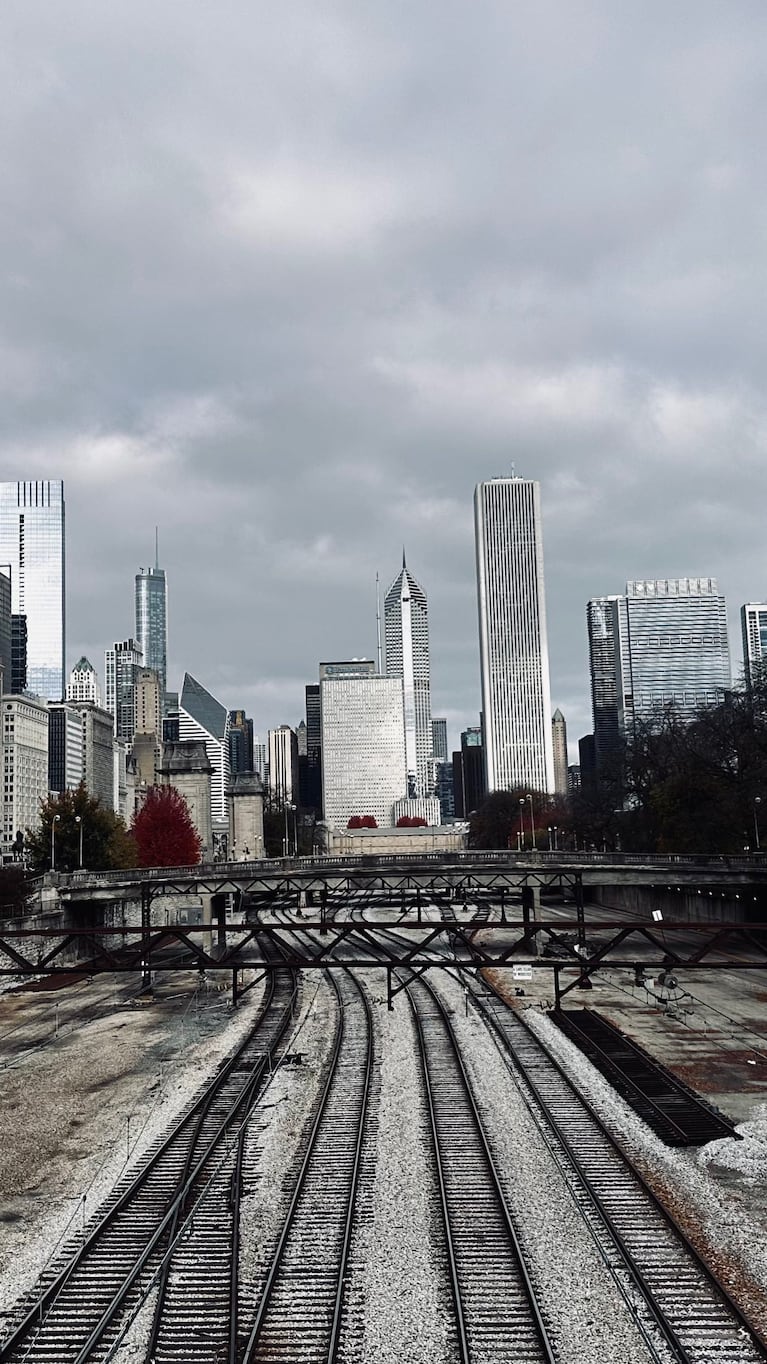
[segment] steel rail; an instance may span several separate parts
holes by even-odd
[[[239,1364],[252,1364],[258,1357],[258,1352],[284,1263],[291,1234],[297,1221],[302,1200],[305,1196],[313,1165],[323,1159],[318,1153],[320,1135],[331,1111],[331,1102],[340,1071],[341,1058],[347,1034],[346,1023],[346,1006],[334,974],[328,974],[339,1003],[340,1018],[326,1080],[318,1100],[304,1155],[278,1240],[274,1249],[248,1337]],[[359,1176],[360,1160],[373,1062],[373,1037],[372,1014],[366,994],[352,974],[345,971],[345,977],[351,981],[363,1005],[367,1034],[362,1092],[358,1104],[351,1175],[347,1182],[340,1241],[335,1268],[336,1284],[327,1340],[321,1357],[330,1364],[336,1359],[338,1350],[344,1279],[351,1239],[355,1198]]]
[[[26,1343],[24,1358],[31,1357],[48,1313],[72,1281],[78,1270],[86,1268],[88,1259],[159,1170],[162,1161],[172,1156],[174,1145],[183,1142],[192,1149],[201,1114],[205,1112],[223,1086],[229,1081],[242,1056],[253,1043],[254,1039],[270,1021],[270,1008],[275,1007],[279,1018],[284,1007],[274,1005],[275,984],[271,984],[253,1028],[220,1069],[173,1124],[160,1143],[152,1147],[136,1173],[129,1172],[106,1202],[106,1208],[63,1266],[37,1296],[32,1305],[0,1347],[0,1364],[8,1364]],[[96,1329],[100,1338],[152,1253],[165,1236],[174,1218],[176,1209],[209,1158],[215,1144],[231,1123],[227,1120],[222,1125],[209,1148],[199,1159],[191,1175],[183,1182],[176,1181],[169,1208],[146,1241],[132,1272],[124,1279],[107,1312],[103,1312]],[[97,1342],[92,1331],[88,1338],[86,1353],[77,1355],[78,1360],[85,1360]],[[295,988],[293,972],[286,972],[291,982],[291,997]],[[286,1014],[289,1022],[290,1006]]]
[[[732,1314],[737,1331],[753,1345],[756,1352],[751,1358],[767,1359],[767,1342],[743,1311],[693,1244],[686,1233],[616,1139],[590,1102],[576,1087],[564,1068],[532,1030],[519,1012],[510,1010],[497,988],[483,977],[484,982],[509,1015],[502,1022],[484,1006],[481,996],[474,995],[482,1012],[501,1039],[506,1053],[537,1101],[547,1120],[595,1202],[598,1210],[641,1288],[645,1299],[681,1360],[707,1364],[704,1356],[690,1353],[658,1300],[657,1289],[648,1283],[647,1272],[638,1262],[596,1187],[574,1145],[542,1092],[538,1072],[529,1070],[515,1050],[504,1024],[515,1023],[523,1029],[531,1045],[541,1054],[572,1097],[573,1104],[581,1108],[624,1168],[627,1176],[635,1182],[667,1229],[678,1241],[723,1307]],[[724,1360],[725,1356],[720,1347],[716,1358]]]
[[[497,1169],[455,1035],[442,1002],[426,981],[418,980],[405,987],[413,1012],[421,1059],[443,1212],[446,1243],[451,1269],[451,1283],[456,1309],[463,1364],[470,1364],[472,1352],[464,1298],[466,1287],[461,1281],[455,1239],[456,1210],[451,1208],[452,1201],[445,1174],[445,1156],[447,1152],[433,1084],[432,1071],[434,1056],[423,1025],[423,1004],[419,1006],[418,995],[424,993],[436,1008],[460,1090],[467,1104],[491,1196],[504,1226],[511,1257],[529,1317],[532,1335],[521,1347],[520,1357],[530,1361],[533,1340],[537,1345],[539,1358],[543,1364],[556,1364],[557,1357],[548,1333],[519,1238],[503,1190]],[[476,1237],[481,1238],[486,1229],[476,1227]],[[468,1158],[464,1149],[461,1157],[464,1162]]]

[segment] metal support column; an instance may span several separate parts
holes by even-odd
[[[320,933],[323,934],[327,933],[327,902],[328,894],[327,887],[323,886],[320,890]]]
[[[393,1011],[394,1007],[393,1001],[392,984],[392,967],[387,966],[386,970],[387,980],[387,1007],[389,1011]]]
[[[421,891],[420,886],[416,886],[417,924],[421,925],[421,912],[422,908],[421,901]]]
[[[151,887],[145,883],[141,884],[141,914],[142,954],[141,961],[142,975],[141,992],[148,991],[151,987],[151,966],[149,945],[151,926],[151,904],[152,898]]]
[[[560,981],[560,972],[561,968],[558,964],[554,964],[554,1010],[558,1012],[561,1006]]]
[[[582,873],[575,873],[574,882],[574,892],[576,905],[577,925],[577,941],[579,948],[585,949],[586,941],[585,927],[583,886]]]
[[[504,886],[501,886],[500,891],[500,919],[501,923],[506,923],[506,910],[505,897],[506,891]]]
[[[232,970],[232,1007],[236,1009],[238,1002],[238,971],[236,967]]]

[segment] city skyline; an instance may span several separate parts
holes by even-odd
[[[244,707],[263,732],[299,715],[317,657],[375,653],[374,585],[404,541],[429,595],[433,710],[448,719],[451,738],[476,720],[480,700],[470,496],[475,482],[516,470],[541,482],[545,519],[552,704],[566,715],[571,748],[591,727],[584,603],[638,578],[716,576],[729,604],[732,656],[739,662],[738,606],[767,592],[760,511],[767,493],[765,343],[759,308],[764,286],[761,56],[767,36],[765,8],[737,0],[734,13],[684,0],[659,22],[659,8],[584,1],[575,15],[523,0],[513,7],[458,4],[446,29],[437,7],[264,7],[233,0],[219,15],[199,8],[182,25],[168,0],[121,9],[105,26],[91,4],[70,0],[64,25],[33,4],[0,18],[12,80],[2,88],[6,193],[15,210],[3,219],[2,341],[4,392],[0,477],[67,480],[69,668],[83,654],[100,667],[105,645],[134,631],[131,589],[139,565],[153,562],[156,524],[171,592],[169,687],[177,688],[187,668],[230,708]]]
[[[583,685],[589,696],[588,714],[582,720],[580,708],[576,707],[569,714],[558,702],[552,690],[551,704],[552,714],[558,708],[563,710],[567,720],[570,761],[577,761],[577,743],[580,736],[592,731],[593,698],[590,680],[589,646],[588,635],[590,625],[584,633],[585,651]],[[478,684],[476,708],[472,708],[470,704],[450,716],[448,725],[451,749],[456,742],[461,729],[474,722],[478,716],[481,703]],[[285,706],[273,712],[274,716],[282,716],[270,725],[268,718],[263,712],[256,713],[253,718],[261,731],[266,732],[270,728],[277,728],[281,725],[292,723],[291,715],[302,713],[300,707],[304,698],[303,694],[298,704],[300,708],[296,711],[290,706]],[[159,581],[163,609],[166,605],[166,577],[165,569],[139,569],[134,575],[137,616],[139,609],[139,595],[140,585],[150,576]],[[211,688],[223,697],[233,697],[238,700],[248,691],[249,685],[246,680],[240,687],[225,682],[216,688],[211,682]],[[220,661],[209,658],[201,669],[207,677],[214,677],[220,669]],[[743,607],[730,600],[729,604],[728,641],[731,635],[730,623],[737,613],[740,626]],[[589,610],[593,604],[617,602],[619,598],[616,593],[611,596],[596,597],[586,605]],[[741,674],[739,652],[737,648],[732,654],[734,660],[733,679],[737,683]],[[742,644],[744,638],[740,627],[736,636],[737,643]],[[182,662],[177,669],[181,677],[187,670]],[[167,615],[163,614],[164,631],[167,639]],[[181,610],[184,611],[183,582],[181,588]],[[226,672],[231,676],[231,663],[226,659]],[[104,670],[103,679],[104,690],[107,685],[106,670]],[[78,653],[77,645],[73,642],[72,649],[73,655]],[[76,590],[76,585],[70,581],[70,590]],[[437,690],[440,691],[440,679],[436,678]],[[307,667],[316,669],[316,660]],[[395,584],[401,580],[401,572],[395,580]],[[305,683],[299,688],[302,694],[305,689]],[[175,663],[171,662],[171,669],[175,669]],[[171,681],[175,674],[171,671]],[[70,675],[67,669],[65,677]]]

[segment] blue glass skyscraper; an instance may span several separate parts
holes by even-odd
[[[155,670],[159,674],[163,712],[166,708],[167,670],[167,585],[165,573],[156,563],[154,568],[140,569],[135,578],[135,639],[143,657],[143,667]]]
[[[64,694],[65,676],[65,511],[63,482],[59,480],[0,482],[0,564],[10,566],[13,615],[26,617],[27,639],[27,686],[30,691],[48,700],[61,700]]]

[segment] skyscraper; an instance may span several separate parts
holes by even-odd
[[[322,664],[320,669],[321,731],[323,807],[325,821],[336,827],[345,827],[353,815],[373,815],[380,827],[391,827],[394,803],[406,794],[407,777],[403,715],[403,690],[400,678],[377,676],[372,661],[355,660],[349,664]]]
[[[63,484],[60,480],[0,482],[0,564],[10,566],[13,614],[27,616],[27,685],[30,691],[48,700],[60,700],[64,694],[65,642],[65,512]]]
[[[226,800],[226,792],[230,779],[229,734],[229,711],[192,676],[186,672],[179,702],[179,731],[181,741],[202,740],[205,744],[207,754],[213,769],[211,780],[211,814],[214,830],[221,831],[228,829],[228,814]]]
[[[587,622],[590,664],[595,762],[601,776],[617,776],[625,734],[625,699],[630,692],[626,598],[614,595],[592,599],[587,606]]]
[[[552,735],[554,770],[554,790],[557,795],[566,795],[568,788],[567,770],[568,766],[567,739],[567,731],[565,717],[558,707],[552,718]]]
[[[428,611],[426,594],[407,568],[403,551],[402,569],[386,593],[384,605],[384,620],[386,655],[386,676],[402,680],[403,694],[408,792],[412,797],[430,795],[433,788],[433,744],[431,719]]]
[[[67,701],[90,702],[99,707],[101,706],[101,694],[98,676],[93,666],[87,658],[82,656],[71,670],[66,690],[66,697]]]
[[[609,755],[618,751],[624,739],[630,736],[634,719],[651,719],[669,707],[682,721],[690,721],[700,708],[717,703],[731,686],[731,674],[725,598],[720,594],[716,580],[707,576],[675,579],[633,580],[627,583],[625,597],[593,598],[587,609],[594,723],[594,741],[597,769],[602,770]]]
[[[767,663],[767,603],[747,603],[742,606],[741,611],[744,674],[746,686],[750,689],[753,685],[756,675],[763,671]]]
[[[545,608],[540,484],[535,481],[510,476],[477,484],[474,495],[483,732],[487,792],[523,787],[552,792],[554,784],[548,651]]]
[[[143,658],[143,666],[157,671],[160,681],[163,715],[166,709],[165,702],[167,683],[167,587],[165,571],[156,564],[154,568],[140,569],[135,578],[135,637]]]
[[[433,756],[435,761],[443,762],[447,762],[449,757],[448,748],[447,719],[443,717],[434,717],[432,720],[432,736]]]
[[[136,726],[136,685],[139,670],[142,664],[141,652],[133,638],[118,642],[105,652],[105,707],[114,716],[114,734],[116,738],[128,742],[132,740]]]

